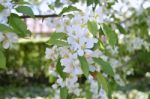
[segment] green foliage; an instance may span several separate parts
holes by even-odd
[[[12,13],[9,17],[9,25],[13,28],[15,33],[16,33],[20,36],[23,37],[27,35],[27,34],[31,34],[31,33],[28,29],[27,31],[27,27],[25,23],[25,22],[22,21],[19,17],[20,16],[16,16],[18,15]]]
[[[94,62],[100,65],[102,70],[106,73],[111,76],[114,76],[114,73],[112,68],[110,64],[102,59],[100,58],[93,58]]]
[[[18,6],[16,9],[16,11],[24,14],[29,16],[34,17],[34,14],[31,8],[27,6]]]
[[[60,98],[63,99],[67,99],[68,93],[68,92],[67,88],[63,87],[65,88],[61,88],[60,91]]]
[[[105,47],[102,41],[100,40],[98,40],[98,41],[94,46],[93,50],[98,49],[102,51],[105,50]]]
[[[5,8],[1,3],[0,6],[0,12],[4,10]]]
[[[61,65],[60,60],[59,58],[56,66],[56,70],[59,75],[63,78],[64,81],[66,77],[66,73],[63,72],[63,67]]]
[[[96,4],[94,5],[96,6],[99,2],[99,0],[86,0],[87,2],[87,4],[88,6]]]
[[[104,77],[100,72],[96,74],[98,75],[96,77],[98,81],[99,87],[101,87],[105,90],[108,95],[109,91],[109,86],[107,81],[105,77],[104,79]]]
[[[88,21],[88,23],[87,23],[89,31],[95,36],[97,35],[95,34],[97,34],[99,30],[98,31],[97,23],[94,21]]]
[[[87,61],[85,57],[83,56],[78,56],[78,58],[80,62],[81,68],[85,76],[88,77],[89,73],[89,66]]]
[[[6,68],[6,58],[3,52],[0,50],[0,70],[2,67],[2,69]]]
[[[116,24],[117,27],[120,32],[120,33],[127,34],[127,32],[120,24]]]
[[[101,27],[105,35],[107,36],[109,44],[113,47],[118,43],[118,39],[117,34],[113,31],[111,27],[105,24],[104,24],[102,25],[101,26]]]
[[[13,32],[13,29],[3,24],[0,24],[0,31],[3,32]]]
[[[53,32],[55,33],[52,33],[50,38],[47,44],[50,45],[64,46],[68,45],[66,41],[67,35],[64,33],[59,33]]]
[[[42,72],[43,71],[45,70],[45,75],[47,72],[46,73],[47,69],[47,65],[48,67],[50,63],[49,61],[45,59],[45,51],[46,47],[47,47],[45,43],[47,42],[43,40],[44,41],[37,41],[39,42],[33,40],[29,42],[25,41],[24,42],[22,41],[17,44],[15,44],[17,45],[13,47],[15,48],[7,49],[7,50],[5,55],[7,60],[7,68],[12,71],[21,69],[25,68],[26,70],[26,72],[22,72],[25,76],[29,76],[27,75],[31,73],[34,75],[35,73],[35,77],[38,77]]]
[[[71,6],[66,7],[65,6],[59,14],[60,15],[62,15],[69,12],[76,11],[81,11],[81,10],[75,7],[70,5]]]
[[[92,94],[90,90],[90,84],[88,84],[85,86],[86,90],[85,88],[86,92],[86,97],[85,95],[86,99],[92,99]]]

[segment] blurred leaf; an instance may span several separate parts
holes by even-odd
[[[126,34],[126,31],[120,24],[116,24],[116,25],[118,29],[121,33]]]
[[[60,90],[60,98],[63,99],[67,99],[68,93],[68,91],[66,87],[62,88]]]
[[[6,58],[3,52],[0,50],[0,68],[4,69],[5,67],[6,69]]]
[[[100,72],[96,74],[98,75],[96,77],[100,88],[101,87],[107,92],[105,93],[109,93],[109,89],[107,81]]]
[[[9,27],[3,24],[0,24],[0,31],[3,32],[13,32],[13,30]]]
[[[90,84],[88,84],[85,86],[86,90],[86,99],[92,99],[92,94],[90,90]]]
[[[22,21],[19,17],[20,16],[16,16],[18,15],[12,13],[9,17],[9,22],[10,26],[12,26],[14,30],[14,32],[18,34],[18,35],[22,37],[26,36],[26,34],[30,34],[31,33],[28,29],[27,31],[27,27],[25,23],[25,22]]]
[[[68,44],[66,41],[67,35],[64,33],[56,33],[56,32],[52,34],[47,44],[50,45],[64,46],[67,46]]]
[[[95,34],[97,34],[99,30],[98,31],[97,23],[94,21],[88,21],[88,23],[87,23],[89,31],[95,36],[97,35]]]
[[[74,11],[81,11],[81,10],[75,7],[70,5],[71,6],[66,7],[65,6],[59,14],[59,15],[63,15],[62,14]]]
[[[55,32],[53,33],[52,33],[50,37],[53,39],[66,39],[67,37],[68,36],[64,33],[60,32]]]
[[[93,58],[94,62],[100,65],[102,70],[109,75],[113,77],[114,75],[113,69],[112,69],[111,65],[107,62],[100,58]]]
[[[118,39],[117,34],[113,31],[111,27],[105,24],[104,24],[101,26],[104,33],[107,37],[110,45],[113,47],[118,43]]]
[[[103,42],[100,40],[99,39],[97,45],[100,50],[105,50],[105,48]]]
[[[81,68],[85,76],[88,77],[89,73],[89,68],[88,63],[85,57],[83,56],[78,56],[78,58],[80,62]]]
[[[16,0],[18,1],[14,3],[20,5],[28,4],[29,5],[31,3],[20,0]]]
[[[24,14],[29,16],[34,17],[34,14],[31,8],[27,6],[18,6],[16,9],[16,11]]]
[[[1,3],[0,6],[0,12],[4,10],[5,8]]]
[[[63,67],[61,65],[60,60],[59,58],[56,66],[56,70],[59,75],[63,78],[64,81],[66,77],[66,73],[63,72]]]
[[[99,0],[86,0],[87,2],[87,6],[89,6],[93,4],[95,4],[95,7],[99,2]]]
[[[53,10],[55,9],[55,5],[49,4],[51,5],[48,5],[49,8]]]

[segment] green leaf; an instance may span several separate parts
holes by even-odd
[[[118,40],[117,34],[112,30],[112,28],[105,24],[104,24],[101,26],[104,33],[107,37],[110,45],[113,47],[117,44]]]
[[[21,0],[17,0],[19,1],[15,2],[15,4],[20,5],[26,5],[24,4],[28,5],[32,5],[28,2],[23,1]]]
[[[100,87],[101,87],[105,90],[108,95],[109,91],[109,86],[107,81],[100,72],[98,74],[97,72],[96,78],[98,82],[99,86]]]
[[[99,0],[86,0],[87,2],[86,1],[87,5],[88,6],[93,5],[95,6],[91,6],[94,8],[95,10],[95,8],[99,2]]]
[[[27,27],[25,23],[25,22],[22,21],[19,17],[20,16],[16,16],[18,15],[12,13],[9,17],[9,25],[13,28],[14,32],[18,34],[18,35],[22,37],[26,36],[26,34],[30,34],[31,33],[28,29],[27,31]]]
[[[60,90],[60,98],[63,99],[67,99],[68,93],[68,91],[66,87],[62,88]]]
[[[101,50],[105,50],[105,48],[103,43],[100,39],[98,42],[99,49]]]
[[[0,12],[4,10],[5,8],[1,3],[0,6]]]
[[[100,58],[93,58],[94,62],[100,65],[102,70],[109,75],[113,77],[114,75],[113,69],[112,69],[111,65],[107,62]]]
[[[14,32],[12,31],[14,30],[9,27],[3,24],[0,24],[0,31],[3,32]]]
[[[98,32],[99,31],[97,25],[95,21],[88,21],[88,23],[87,23],[89,31],[90,31],[95,37]]]
[[[125,29],[119,24],[116,24],[116,25],[118,29],[121,33],[126,34],[127,33]]]
[[[63,79],[64,81],[66,77],[66,73],[63,72],[63,67],[61,65],[60,60],[59,58],[56,66],[56,71]]]
[[[34,14],[31,8],[27,6],[18,6],[16,9],[17,12],[22,13],[29,16],[34,17]]]
[[[98,41],[94,46],[92,50],[96,50],[97,49],[104,51],[105,49],[103,42],[100,40],[98,40]]]
[[[50,45],[64,46],[67,46],[68,44],[66,40],[67,39],[67,35],[64,33],[55,33],[57,32],[53,33],[52,34],[47,44]]]
[[[81,68],[85,76],[88,77],[89,73],[89,68],[88,63],[85,57],[83,56],[78,56],[78,58],[80,62]]]
[[[74,11],[81,11],[81,10],[75,7],[70,5],[71,6],[66,7],[65,6],[59,14],[59,15],[63,15],[62,14]]]
[[[94,2],[94,0],[87,0],[87,6],[89,6],[93,4]]]
[[[86,99],[92,99],[92,94],[90,90],[90,84],[86,84],[85,86],[86,94]]]
[[[67,38],[67,34],[60,32],[55,32],[51,34],[51,38],[54,39],[66,39]]]
[[[51,4],[47,6],[49,7],[49,8],[53,10],[55,9],[55,5]]]
[[[91,90],[87,91],[86,92],[86,99],[92,99],[92,93],[89,91]]]
[[[3,52],[0,50],[0,68],[4,69],[5,67],[6,69],[6,58]]]

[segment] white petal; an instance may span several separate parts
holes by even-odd
[[[70,73],[72,72],[72,67],[70,66],[66,66],[63,70],[63,72]]]
[[[86,48],[92,48],[94,45],[93,41],[88,41],[86,44]]]
[[[79,56],[83,56],[84,55],[84,51],[83,50],[79,50],[77,51]]]
[[[1,32],[0,33],[0,41],[1,43],[4,39],[5,38]]]
[[[8,49],[10,46],[10,42],[6,40],[3,42],[3,48]]]

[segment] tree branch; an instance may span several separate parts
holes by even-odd
[[[53,14],[49,15],[34,15],[34,17],[22,15],[22,16],[19,17],[21,18],[45,18],[54,17],[58,17],[60,16],[56,14]]]

